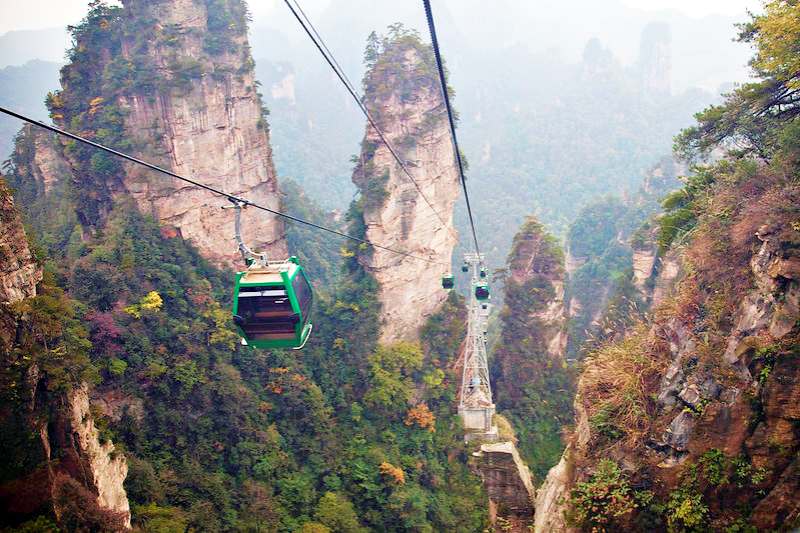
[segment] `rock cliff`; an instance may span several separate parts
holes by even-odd
[[[765,169],[746,180],[724,182],[712,189],[712,197],[689,242],[667,254],[656,289],[661,290],[653,318],[634,328],[625,337],[590,354],[578,386],[576,430],[562,464],[552,470],[545,484],[548,493],[573,494],[569,511],[586,527],[638,527],[649,522],[651,530],[705,527],[715,531],[748,523],[760,530],[789,529],[800,522],[797,452],[800,448],[797,402],[800,397],[800,366],[797,355],[800,317],[800,237],[796,228],[800,191],[792,180]],[[536,517],[543,524],[539,531],[567,529],[562,509],[542,502]],[[618,515],[611,517],[611,503],[597,500],[603,487],[627,492]],[[587,515],[588,505],[600,505],[604,512],[595,517]],[[574,464],[574,471],[565,476],[564,464]]]
[[[427,259],[431,262],[403,256],[375,247],[360,256],[361,263],[379,282],[379,299],[381,303],[381,341],[386,342],[416,338],[419,328],[448,296],[441,288],[441,277],[449,271],[456,237],[453,227],[453,207],[460,191],[448,123],[431,50],[413,34],[397,34],[385,39],[380,49],[373,49],[374,55],[365,78],[365,103],[381,129],[406,165],[417,185],[411,181],[394,159],[373,128],[368,126],[353,178],[361,193],[366,238],[370,241]]]
[[[85,384],[70,393],[66,399],[66,423],[72,434],[71,444],[81,460],[86,466],[85,472],[90,486],[97,494],[97,502],[100,507],[123,515],[126,528],[131,528],[131,515],[126,492],[123,486],[128,470],[127,463],[124,455],[116,452],[114,444],[110,441],[100,442],[99,433],[94,423],[94,419],[90,411],[89,392],[88,386]]]
[[[500,337],[492,358],[492,381],[498,407],[509,419],[519,437],[521,453],[536,474],[542,476],[549,466],[556,463],[561,451],[560,426],[570,419],[570,381],[565,359],[567,317],[564,306],[564,255],[556,241],[535,218],[529,217],[515,237],[507,263],[504,304],[500,314],[501,328]]]
[[[40,295],[39,287],[43,277],[41,266],[33,258],[23,226],[9,191],[0,178],[0,337],[1,387],[0,430],[5,436],[1,445],[2,452],[15,458],[13,464],[3,468],[0,480],[0,507],[4,525],[40,513],[53,512],[67,529],[70,522],[63,516],[72,512],[68,507],[85,505],[71,496],[62,498],[64,485],[74,482],[97,509],[97,513],[122,528],[130,528],[130,512],[123,484],[127,473],[125,456],[116,454],[112,442],[101,443],[89,407],[88,386],[83,380],[87,360],[70,352],[71,344],[62,340],[68,325],[60,322],[69,311],[60,307],[64,303],[63,294],[48,285]],[[53,161],[32,162],[31,169],[37,170]],[[81,330],[70,330],[69,335],[81,335]]]
[[[41,269],[34,259],[28,244],[27,238],[19,216],[15,209],[13,198],[0,175],[0,305],[5,306],[36,295],[36,286],[42,277]]]
[[[74,33],[76,46],[70,54],[71,61],[62,71],[62,90],[51,95],[48,101],[54,121],[73,130],[77,123],[89,136],[159,164],[172,171],[274,209],[281,208],[264,109],[257,89],[247,37],[246,6],[239,0],[215,2],[200,0],[175,0],[152,2],[125,0],[123,8],[97,7]],[[227,202],[201,189],[85,149],[80,147],[66,150],[76,174],[77,189],[84,199],[79,214],[84,225],[97,226],[112,204],[132,196],[139,208],[196,245],[204,256],[221,265],[231,266],[237,259],[232,212],[219,209]],[[287,255],[282,221],[267,213],[245,212],[244,237],[252,247],[268,251],[273,258]]]
[[[473,454],[485,488],[489,498],[490,508],[490,519],[496,528],[502,531],[517,532],[527,532],[533,519],[535,491],[529,470],[520,457],[515,445],[512,441],[506,441],[481,445],[479,450]]]

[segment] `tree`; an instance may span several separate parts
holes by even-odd
[[[341,494],[336,492],[326,492],[319,501],[314,516],[315,520],[328,527],[333,533],[362,533],[368,531],[359,522],[358,517],[351,502],[347,498]]]
[[[423,357],[423,353],[418,345],[406,342],[400,342],[389,346],[379,346],[375,353],[369,356],[370,374],[369,389],[364,398],[366,403],[371,406],[380,408],[387,412],[403,410],[410,397],[414,387],[413,373],[421,368]]]

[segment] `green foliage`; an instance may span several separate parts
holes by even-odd
[[[615,462],[606,459],[597,462],[597,467],[588,481],[577,483],[571,494],[570,503],[573,514],[572,519],[577,526],[591,531],[607,531],[619,528],[637,507],[637,503],[627,478],[623,474]]]
[[[422,367],[423,355],[420,347],[410,343],[403,342],[388,346],[379,346],[376,352],[368,357],[370,368],[369,389],[363,398],[368,405],[385,413],[401,411],[410,399],[414,388],[414,375]]]
[[[352,504],[347,498],[340,494],[335,492],[326,492],[318,502],[314,515],[316,521],[328,527],[331,531],[345,533],[363,533],[368,530],[360,525],[358,518]]]
[[[711,188],[715,182],[720,168],[702,167],[696,166],[688,177],[684,178],[684,187],[671,193],[665,197],[662,203],[665,213],[657,221],[659,226],[658,245],[663,254],[678,238],[687,234],[697,223],[698,215],[706,206],[711,194]],[[727,164],[722,162],[722,168]]]
[[[560,434],[561,427],[572,419],[571,392],[573,388],[570,373],[557,358],[548,353],[548,340],[559,333],[537,316],[544,311],[556,294],[554,282],[564,278],[563,254],[558,244],[535,218],[529,217],[515,237],[507,268],[513,276],[507,276],[504,306],[500,314],[501,330],[498,346],[493,355],[491,371],[497,404],[512,423],[519,438],[520,451],[534,474],[541,479],[545,476],[548,469],[557,463],[563,449]]]
[[[683,484],[670,494],[669,500],[666,506],[667,514],[667,523],[669,531],[673,532],[684,531],[703,531],[707,523],[709,511],[708,506],[704,503],[702,495],[690,484]]]
[[[694,158],[708,153],[716,147],[728,148],[735,156],[756,155],[764,159],[791,152],[794,148],[782,143],[784,128],[792,126],[800,114],[796,92],[800,85],[800,73],[797,68],[797,52],[795,44],[800,30],[796,4],[791,0],[773,0],[765,3],[765,13],[753,17],[749,23],[741,25],[740,41],[754,44],[756,52],[751,64],[759,81],[744,84],[728,94],[723,105],[712,106],[695,115],[698,125],[685,129],[675,140],[675,151],[686,158]]]
[[[7,528],[3,529],[4,533],[60,533],[60,530],[55,522],[51,518],[44,516],[40,516],[27,521],[14,528]]]

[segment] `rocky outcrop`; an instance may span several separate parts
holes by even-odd
[[[121,107],[129,111],[125,128],[134,139],[152,143],[150,136],[157,132],[161,136],[150,149],[158,158],[169,163],[170,170],[277,210],[280,206],[277,180],[261,101],[257,92],[245,25],[238,22],[246,7],[238,0],[212,4],[197,0],[174,0],[163,2],[125,0],[125,18],[155,21],[154,32],[163,35],[167,32],[172,39],[151,41],[147,51],[149,63],[159,72],[174,80],[181,74],[174,72],[176,63],[194,61],[203,73],[184,86],[151,92],[133,91],[129,96],[120,98]],[[184,238],[192,241],[205,256],[224,264],[234,262],[239,255],[231,239],[234,233],[232,213],[221,210],[222,201],[203,190],[164,178],[131,166],[124,180],[124,186],[145,212],[152,212],[162,223],[176,227]],[[283,224],[273,214],[247,213],[244,229],[246,240],[253,248],[266,250],[274,258],[286,257]],[[123,41],[122,54],[133,61],[137,53],[137,35]],[[213,26],[223,16],[237,20],[235,32]],[[221,38],[224,31],[225,42],[218,53],[209,52],[209,38]]]
[[[657,250],[654,245],[649,247],[634,247],[632,257],[633,279],[633,284],[640,293],[644,295],[647,291],[647,284],[654,272],[657,259]]]
[[[65,422],[71,431],[71,443],[75,452],[85,466],[84,472],[90,485],[97,494],[97,502],[100,507],[123,515],[126,528],[131,527],[129,502],[123,484],[129,470],[124,455],[116,452],[112,441],[101,442],[90,410],[88,386],[84,385],[70,392],[66,400],[67,413]]]
[[[506,313],[509,320],[525,320],[524,315],[528,315],[528,320],[538,326],[546,354],[552,359],[558,361],[563,360],[567,340],[565,327],[567,318],[564,302],[564,282],[565,274],[563,254],[553,238],[547,234],[537,220],[529,218],[515,237],[508,262],[509,276],[506,281],[507,303]],[[524,293],[536,292],[535,302],[527,302]]]
[[[569,494],[578,482],[591,482],[600,462],[609,459],[621,469],[621,483],[635,491],[648,490],[658,502],[669,502],[663,521],[669,520],[673,529],[686,524],[676,505],[692,505],[701,511],[691,518],[711,530],[723,530],[734,522],[750,524],[763,531],[795,527],[800,519],[800,486],[796,456],[800,448],[800,410],[796,408],[800,399],[800,259],[795,221],[800,190],[796,184],[767,172],[752,178],[758,188],[747,182],[719,186],[710,205],[730,213],[729,222],[711,214],[703,218],[693,232],[691,240],[673,249],[663,257],[652,298],[657,305],[650,322],[589,356],[578,387],[576,429],[561,463],[550,472],[536,509],[541,531],[564,529],[563,510],[542,494]],[[633,527],[638,513],[633,507],[623,515],[602,518],[615,528]],[[635,376],[639,393],[624,398],[620,391],[631,390],[629,376]],[[565,474],[566,464],[575,464],[573,472]],[[624,408],[637,404],[637,415]]]
[[[69,129],[82,128],[82,133],[157,164],[173,172],[276,210],[280,210],[279,190],[271,152],[266,114],[257,89],[247,35],[247,12],[243,1],[167,0],[157,2],[126,0],[121,8],[96,6],[74,33],[75,47],[70,53],[71,62],[62,71],[62,89],[49,97],[48,104],[55,122]],[[73,181],[79,198],[78,215],[84,227],[102,227],[105,214],[115,205],[132,199],[142,212],[153,216],[175,234],[192,242],[205,257],[222,266],[232,266],[237,260],[233,212],[219,209],[228,203],[203,189],[83,147],[65,151],[73,169]],[[243,236],[251,247],[266,251],[273,258],[284,258],[287,253],[282,220],[267,212],[244,212]],[[44,190],[53,179],[50,170],[42,164]]]
[[[574,474],[571,456],[571,446],[568,446],[558,464],[550,469],[546,478],[540,488],[536,491],[534,532],[539,533],[561,533],[575,530],[567,525],[565,514],[568,510],[569,491]]]
[[[501,530],[520,533],[529,531],[533,520],[535,491],[528,468],[520,457],[513,442],[507,441],[480,445],[480,450],[473,454],[476,459],[477,467],[490,501],[490,520],[496,527],[503,522]]]
[[[0,305],[7,305],[36,295],[36,286],[42,277],[42,272],[32,255],[22,223],[14,205],[14,201],[10,191],[6,187],[4,182],[0,176]]]
[[[19,344],[25,336],[20,329],[58,330],[59,324],[37,324],[36,320],[46,320],[41,312],[21,311],[9,305],[35,298],[42,276],[42,269],[33,258],[24,229],[9,191],[0,179],[0,361],[4,367],[0,429],[11,438],[3,443],[3,449],[15,453],[19,463],[5,471],[0,488],[0,510],[11,518],[34,515],[49,509],[59,516],[61,504],[57,495],[60,474],[78,481],[101,510],[107,511],[124,527],[130,528],[130,510],[123,483],[127,473],[127,464],[123,455],[115,453],[114,445],[109,441],[101,444],[89,407],[88,386],[84,383],[68,392],[48,389],[56,379],[48,373],[63,375],[73,370],[45,362],[40,365],[42,347]],[[37,153],[41,156],[25,171],[37,175],[43,168],[52,170],[49,175],[55,176],[62,171],[53,165],[59,158],[48,151],[53,148],[46,135],[36,135],[28,139],[37,144]],[[36,440],[27,441],[25,450],[8,448],[28,434],[38,436],[38,447]],[[50,346],[54,357],[58,357],[64,346]],[[20,477],[8,479],[9,473],[15,473]]]
[[[377,247],[361,253],[358,261],[378,280],[381,309],[381,341],[386,342],[416,338],[419,328],[448,296],[441,288],[441,277],[449,271],[456,237],[453,227],[453,207],[459,193],[459,185],[451,138],[441,92],[430,49],[415,36],[403,35],[386,42],[375,58],[365,78],[365,102],[384,134],[404,162],[416,185],[397,163],[374,129],[367,127],[359,161],[353,175],[353,181],[361,191],[365,236],[369,241],[425,259],[404,256]]]
[[[526,388],[541,379],[554,368],[561,368],[564,364],[566,341],[566,313],[564,305],[564,259],[560,247],[535,218],[529,217],[514,239],[508,261],[504,306],[500,316],[502,325],[501,340],[494,354],[494,381],[498,404],[501,408],[514,410],[520,407]]]
[[[671,34],[669,24],[661,22],[654,22],[647,25],[642,32],[640,44],[639,66],[639,73],[641,77],[641,88],[643,92],[650,94],[669,95],[671,91]]]

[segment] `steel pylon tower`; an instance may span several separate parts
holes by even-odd
[[[465,346],[459,406],[459,413],[462,417],[465,429],[472,434],[481,434],[483,438],[491,438],[496,435],[496,429],[492,423],[495,407],[493,403],[486,348],[486,327],[490,309],[488,302],[477,300],[475,292],[476,286],[482,281],[481,274],[486,275],[483,269],[483,254],[468,253],[463,257],[471,272],[470,294],[467,337]]]

